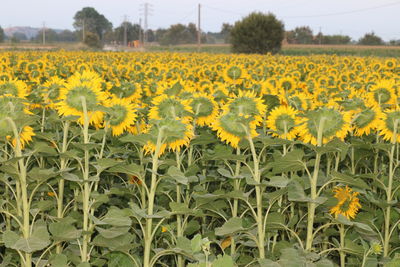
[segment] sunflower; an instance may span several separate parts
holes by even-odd
[[[354,135],[356,136],[369,135],[371,131],[372,130],[376,129],[377,125],[378,125],[382,118],[382,113],[378,107],[368,107],[364,109],[357,113],[353,119],[354,129],[355,127]]]
[[[347,186],[345,187],[337,187],[333,188],[334,196],[337,200],[338,201],[336,205],[330,209],[330,213],[335,215],[336,219],[339,214],[340,214],[348,218],[349,219],[354,219],[357,213],[361,207],[361,205],[357,196],[360,193],[356,192],[353,192],[352,189]]]
[[[173,96],[161,95],[154,98],[152,102],[153,106],[149,112],[149,119],[161,120],[167,118],[173,118],[173,119],[177,118],[181,119],[185,122],[191,121],[192,108],[190,105],[191,100],[182,100]]]
[[[21,148],[22,150],[25,146],[25,145],[31,141],[32,141],[32,137],[36,135],[35,134],[32,127],[28,126],[24,126],[19,134],[19,136],[21,144]],[[16,138],[13,138],[12,140],[12,144],[15,148],[17,142]],[[11,139],[11,136],[7,136],[7,139]]]
[[[127,100],[125,99],[113,98],[105,102],[105,107],[107,107],[107,112],[105,118],[105,123],[107,127],[111,127],[113,136],[118,136],[131,127],[135,122],[137,116],[135,110],[135,105]]]
[[[295,138],[296,134],[295,127],[298,122],[297,116],[298,112],[293,108],[289,106],[284,106],[282,105],[272,110],[266,122],[267,127],[272,131],[272,135],[280,138],[285,139],[291,140]]]
[[[141,90],[140,84],[136,83],[126,82],[128,81],[123,81],[119,82],[119,81],[108,91],[115,97],[126,99],[132,102],[136,101],[136,102],[140,100],[141,98],[142,88]]]
[[[180,119],[167,118],[160,120],[151,120],[148,132],[151,138],[144,147],[145,153],[155,152],[156,148],[157,141],[157,137],[161,134],[162,138],[162,142],[160,150],[160,155],[164,153],[166,149],[174,151],[179,151],[183,146],[187,146],[193,137],[193,128],[191,124],[184,122]]]
[[[393,80],[383,80],[369,87],[369,91],[367,94],[367,101],[372,105],[376,106],[380,106],[384,104],[388,105],[392,105],[396,103],[396,96],[394,86],[395,84]]]
[[[99,106],[106,100],[107,96],[101,89],[101,83],[97,77],[92,81],[87,81],[86,78],[95,76],[95,73],[86,74],[84,71],[81,75],[73,75],[68,81],[65,87],[60,90],[60,101],[56,107],[60,115],[65,116],[79,116],[78,121],[79,123],[83,124],[84,118],[83,101],[85,101],[89,117],[89,123],[97,125],[101,123],[103,116],[103,112],[99,111]]]
[[[389,141],[393,143],[397,141],[398,142],[400,142],[400,110],[396,109],[389,109],[382,113],[382,118],[377,125],[377,129],[378,129],[380,135],[382,135],[384,140]]]
[[[233,147],[237,147],[241,139],[246,139],[249,134],[252,138],[257,136],[256,127],[260,125],[263,120],[263,117],[266,111],[266,107],[261,98],[256,97],[255,92],[245,91],[247,92],[239,91],[238,96],[229,99],[227,104],[223,108],[223,110],[212,125],[212,129],[216,131],[219,138],[229,144]]]
[[[306,143],[310,143],[314,145],[321,145],[330,141],[336,137],[342,140],[344,139],[351,128],[350,124],[351,116],[349,112],[341,112],[334,108],[323,107],[312,110],[306,112],[301,120],[301,124],[298,126],[296,130],[299,136],[300,140]],[[321,140],[318,143],[318,132],[320,132],[320,136]]]
[[[200,126],[204,126],[206,125],[210,126],[218,115],[218,104],[208,95],[204,93],[197,93],[196,95],[195,93],[190,104],[192,108],[193,111],[196,124]]]
[[[229,84],[239,84],[243,81],[244,73],[242,69],[240,67],[236,66],[231,66],[224,71],[223,76],[225,82]]]
[[[56,107],[54,103],[58,100],[60,96],[60,92],[61,88],[65,87],[66,83],[65,80],[57,77],[53,77],[43,84],[43,85],[41,94],[44,101],[50,108]]]
[[[17,79],[7,81],[5,80],[0,81],[0,96],[12,96],[22,98],[26,98],[30,92],[26,83]]]

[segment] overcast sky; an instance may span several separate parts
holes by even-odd
[[[148,0],[153,10],[149,20],[149,28],[155,29],[161,27],[167,27],[171,24],[197,22],[197,4],[201,3],[202,31],[219,31],[223,22],[233,23],[252,11],[272,12],[284,23],[287,30],[300,26],[309,25],[316,34],[321,29],[324,34],[347,34],[357,41],[364,33],[373,31],[387,41],[391,39],[400,39],[400,1],[392,0],[246,0]],[[122,22],[125,14],[131,22],[138,22],[141,15],[141,7],[145,1],[127,0],[0,0],[1,5],[0,14],[0,25],[4,28],[11,26],[24,26],[41,27],[44,21],[47,27],[59,29],[72,29],[73,17],[76,12],[82,8],[88,6],[94,7],[98,12],[104,14],[116,27]]]

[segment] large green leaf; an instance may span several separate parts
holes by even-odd
[[[243,228],[242,223],[242,218],[236,217],[232,217],[234,218],[231,218],[220,227],[216,228],[215,230],[215,234],[219,236],[228,235],[230,235],[234,233],[245,229]]]
[[[49,226],[49,230],[51,234],[53,239],[57,241],[65,241],[74,240],[78,239],[81,235],[81,230],[77,230],[73,225],[64,223],[65,222],[54,222],[56,223],[51,223]]]

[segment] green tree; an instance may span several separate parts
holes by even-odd
[[[369,33],[367,33],[359,40],[358,44],[363,45],[383,45],[384,43],[382,39],[373,32]]]
[[[81,31],[90,32],[98,35],[99,39],[102,40],[105,33],[112,30],[112,23],[106,19],[104,15],[98,13],[94,8],[90,7],[86,7],[76,13],[74,17],[74,21],[73,25],[76,30]]]
[[[310,27],[306,26],[301,26],[303,27],[296,27],[293,32],[293,38],[296,44],[312,44],[313,40],[313,33]]]
[[[119,42],[122,43],[124,42],[124,38],[125,28],[126,26],[127,32],[127,42],[130,42],[135,40],[139,40],[139,34],[141,30],[143,34],[143,29],[142,31],[139,24],[133,24],[129,22],[123,22],[120,26],[114,29],[114,40]]]
[[[59,41],[59,38],[58,33],[51,29],[45,29],[45,38],[46,42],[55,42]],[[40,30],[34,39],[34,41],[38,42],[42,42],[43,38],[43,30]]]
[[[102,46],[102,44],[97,34],[89,32],[86,32],[85,34],[85,38],[84,43],[88,46],[94,48],[101,48]]]
[[[0,43],[3,42],[4,42],[5,38],[5,34],[3,29],[0,25]]]
[[[282,22],[278,20],[272,13],[266,14],[259,12],[254,12],[244,18],[240,21],[236,22],[231,32],[231,37],[232,51],[238,53],[256,53],[263,54],[269,52],[275,53],[279,51],[284,37],[284,26]]]
[[[58,33],[58,40],[61,42],[76,42],[78,40],[76,32],[73,32],[69,30],[63,30],[63,31]]]
[[[228,23],[224,23],[222,24],[221,33],[220,31],[221,36],[224,40],[225,43],[230,43],[230,35],[233,27],[234,26]]]
[[[159,40],[160,44],[165,45],[187,44],[192,43],[196,43],[197,37],[197,32],[195,24],[191,23],[187,26],[183,25],[184,24],[179,24],[171,25],[162,36]]]

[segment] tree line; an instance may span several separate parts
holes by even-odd
[[[162,45],[193,44],[197,42],[197,26],[193,23],[185,24],[174,24],[167,28],[161,28],[154,30],[148,29],[145,34],[143,28],[139,25],[126,21],[114,28],[111,22],[102,14],[92,7],[86,7],[75,13],[73,25],[74,31],[67,30],[61,31],[57,31],[48,28],[44,30],[45,32],[46,42],[84,42],[91,46],[100,46],[105,43],[111,43],[125,45],[136,40],[142,40],[145,35],[148,42],[156,42]],[[326,35],[322,33],[314,34],[311,28],[307,26],[301,26],[292,30],[284,31],[283,41],[292,44],[344,44],[379,45],[389,44],[390,45],[400,45],[400,40],[393,40],[386,44],[375,32],[367,33],[357,41],[353,41],[350,36],[338,34],[336,35]],[[224,23],[219,32],[201,32],[201,39],[202,43],[230,43],[232,30],[235,25]],[[23,33],[17,32],[10,38],[12,42],[24,41],[29,39]],[[37,42],[41,42],[43,37],[43,28],[38,34],[29,41]],[[0,43],[7,39],[2,28],[0,26]]]

